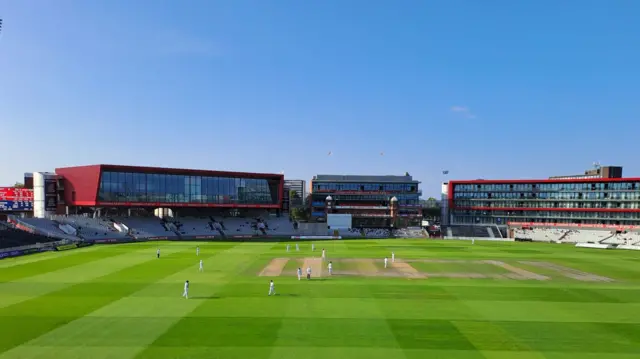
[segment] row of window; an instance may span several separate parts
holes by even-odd
[[[417,184],[413,183],[409,183],[405,184],[401,183],[313,183],[312,188],[313,191],[379,191],[409,192],[417,192]]]
[[[499,218],[506,217],[511,217],[520,219],[533,217],[538,218],[570,218],[574,219],[578,218],[597,219],[610,219],[614,220],[621,219],[640,219],[640,212],[618,212],[614,213],[608,212],[587,212],[565,211],[492,211],[470,210],[456,210],[452,212],[454,216],[486,216]]]
[[[174,175],[116,172],[103,172],[100,181],[99,200],[104,201],[127,202],[157,202],[180,203],[245,204],[277,204],[279,188],[279,182],[275,180],[220,177]]]
[[[640,208],[640,202],[610,202],[600,201],[602,202],[588,201],[584,202],[580,201],[573,202],[569,201],[563,202],[541,201],[493,201],[489,200],[485,201],[457,200],[454,203],[455,207],[484,207],[507,208],[604,208],[602,209],[611,208],[632,209],[636,209]]]
[[[348,195],[339,194],[335,195],[330,195],[334,201],[390,201],[391,197],[396,197],[400,203],[412,203],[419,204],[419,194],[400,194],[392,196],[388,195]],[[318,202],[322,201],[323,202],[325,201],[327,196],[323,194],[319,195],[317,194],[312,196],[312,201]]]
[[[537,193],[531,192],[455,192],[453,198],[458,199],[527,199],[533,200],[542,199],[540,200],[549,199],[586,199],[590,200],[607,199],[634,200],[640,200],[640,191],[635,191],[631,192],[539,192]]]
[[[399,194],[395,195],[379,194],[365,194],[361,195],[345,194],[332,194],[331,197],[333,200],[338,201],[342,200],[345,201],[389,201],[393,197],[399,200],[416,200],[416,201],[420,199],[420,195],[416,194]],[[323,201],[327,198],[327,194],[316,194],[311,197],[315,201]]]
[[[499,225],[503,225],[509,222],[528,222],[547,223],[551,224],[558,223],[568,223],[591,224],[620,225],[640,225],[640,220],[634,219],[589,219],[549,218],[527,217],[529,218],[513,217],[498,218],[490,217],[456,216],[454,215],[452,224],[483,224],[488,225],[492,224]]]
[[[584,183],[535,183],[523,184],[519,183],[515,184],[457,184],[453,187],[454,192],[463,191],[535,191],[564,191],[587,190],[633,190],[640,189],[640,182],[606,182],[594,183],[586,182]]]

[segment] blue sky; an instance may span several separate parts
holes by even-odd
[[[286,177],[309,179],[316,173],[372,174],[401,174],[407,171],[423,182],[424,194],[438,194],[444,168],[452,179],[499,178],[536,178],[581,172],[595,162],[625,166],[625,175],[640,175],[637,146],[640,127],[640,21],[640,1],[537,0],[533,1],[494,0],[388,1],[342,0],[308,1],[267,0],[187,1],[63,1],[0,0],[0,16],[5,22],[0,38],[0,121],[4,148],[0,184],[11,185],[27,171],[45,171],[64,166],[105,163],[269,172],[285,171]]]

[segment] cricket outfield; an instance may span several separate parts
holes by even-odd
[[[300,251],[285,251],[286,243],[227,243],[163,242],[94,246],[70,251],[45,253],[0,261],[0,359],[18,358],[113,359],[215,358],[234,359],[394,358],[495,359],[528,358],[632,359],[640,358],[640,253],[636,251],[605,251],[542,243],[487,242],[407,240],[356,240],[318,242],[314,253],[309,242],[300,243]],[[313,267],[312,280],[297,280],[296,269]],[[333,275],[329,275],[324,261],[319,258],[323,247],[333,264]],[[190,300],[181,298],[184,280],[191,281]],[[277,296],[267,297],[270,279],[275,281]],[[198,260],[204,261],[204,273],[198,273]],[[161,250],[161,259],[155,259],[157,247]],[[385,269],[383,257],[389,257],[389,265]],[[200,246],[200,256],[196,258],[195,247]],[[391,252],[395,252],[396,260],[391,262]]]

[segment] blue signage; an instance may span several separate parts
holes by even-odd
[[[33,211],[33,202],[31,201],[14,201],[2,200],[4,201],[0,201],[0,211]]]

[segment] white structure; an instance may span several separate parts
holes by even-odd
[[[327,224],[330,230],[345,229],[350,229],[352,225],[352,214],[327,214]]]
[[[443,182],[441,186],[441,225],[446,226],[450,224],[450,218],[448,198],[449,182]]]
[[[55,215],[58,202],[57,197],[57,176],[55,173],[39,172],[34,172],[33,175],[34,203],[34,218],[46,218],[51,215]]]

